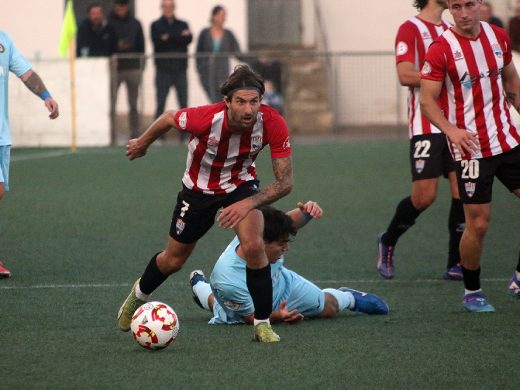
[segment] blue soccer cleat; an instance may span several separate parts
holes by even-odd
[[[193,289],[196,284],[200,282],[205,282],[206,284],[206,281],[204,273],[200,270],[195,270],[190,273],[190,275],[189,280],[192,292],[192,296],[194,301],[200,308],[204,309],[198,297],[195,293]]]
[[[514,273],[510,281],[509,287],[508,288],[508,292],[512,295],[517,297],[520,298],[520,280],[516,277],[516,273]]]
[[[388,279],[392,279],[394,275],[394,246],[388,246],[383,243],[381,239],[385,232],[383,232],[378,234],[377,238],[378,250],[377,268],[379,273],[383,278]]]
[[[458,263],[453,266],[447,269],[445,273],[443,274],[443,278],[446,280],[454,280],[458,281],[463,279],[462,269],[460,263]]]
[[[489,303],[485,297],[484,293],[482,291],[478,291],[473,293],[465,294],[463,298],[463,305],[465,309],[471,312],[495,312],[495,308]]]
[[[358,312],[369,314],[381,314],[385,315],[389,313],[389,308],[387,304],[381,299],[375,295],[369,293],[363,292],[345,287],[340,287],[339,290],[344,292],[348,292],[352,293],[355,299],[355,306],[349,310],[353,311]]]

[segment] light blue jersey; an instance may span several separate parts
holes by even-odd
[[[10,37],[4,32],[0,30],[0,146],[11,145],[11,135],[8,116],[8,88],[9,72],[13,72],[18,78],[31,69],[30,63],[19,53]]]
[[[222,254],[216,263],[210,278],[211,287],[216,299],[213,306],[214,317],[208,323],[213,324],[224,324],[243,323],[242,318],[254,314],[254,305],[248,290],[246,280],[246,261],[237,255],[236,250],[240,243],[236,236]],[[277,262],[271,265],[271,274],[273,286],[273,310],[277,310],[282,302],[287,299],[287,310],[296,309],[306,317],[316,316],[323,310],[325,297],[321,289],[296,273],[284,267],[284,260],[283,255]]]

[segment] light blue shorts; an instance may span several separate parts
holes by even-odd
[[[9,171],[10,157],[10,153],[11,145],[2,145],[0,148],[0,183],[4,183],[4,189],[6,192],[9,191]]]
[[[287,299],[287,306],[288,310],[296,310],[308,318],[317,316],[323,311],[325,302],[325,294],[320,288],[295,272],[282,267],[280,276],[284,281],[273,286],[273,297],[275,297],[273,304],[273,310],[277,310],[282,302]],[[212,283],[211,286],[216,298],[213,307],[213,311],[214,317],[208,322],[211,324],[232,324],[243,323],[241,317],[253,314],[254,310],[252,304],[245,280],[237,280],[238,284],[234,285],[227,283]],[[278,285],[284,286],[278,289]]]

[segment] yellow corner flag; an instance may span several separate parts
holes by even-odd
[[[62,57],[67,58],[67,53],[70,47],[71,40],[75,37],[77,32],[77,28],[76,21],[74,13],[73,2],[72,0],[68,0],[66,6],[64,18],[60,36],[59,49],[59,53]]]

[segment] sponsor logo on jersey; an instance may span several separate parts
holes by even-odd
[[[487,71],[472,75],[466,71],[460,79],[461,84],[466,88],[470,88],[481,79],[488,78],[493,79],[497,79],[501,76],[502,68],[498,69],[490,69]]]
[[[471,198],[474,194],[475,193],[476,183],[472,182],[468,182],[464,183],[466,194]]]
[[[421,35],[423,39],[423,40],[432,39],[431,34],[429,32],[425,31],[424,32],[423,31]]]
[[[417,159],[415,162],[415,168],[417,172],[418,173],[420,174],[423,170],[425,166],[425,160],[421,159]]]
[[[405,42],[401,41],[397,43],[396,48],[396,56],[401,56],[407,53],[408,51],[408,46]]]
[[[217,137],[211,136],[208,139],[207,144],[211,146],[217,146],[219,142],[216,138]]]
[[[176,222],[176,231],[177,235],[181,235],[185,227],[185,222],[179,218],[178,218]]]
[[[458,61],[464,59],[464,58],[463,54],[459,51],[457,49],[454,53],[453,51],[453,56],[455,61]]]
[[[1,54],[5,52],[5,48],[0,42],[0,54]]]
[[[187,121],[187,113],[183,111],[179,117],[179,126],[184,130],[186,129]]]
[[[283,144],[283,148],[285,149],[289,149],[291,146],[290,142],[289,137],[287,137]]]
[[[501,58],[503,54],[503,52],[499,44],[497,43],[496,43],[492,45],[492,49],[495,54],[498,58]]]
[[[421,70],[421,73],[424,75],[429,75],[431,72],[431,66],[428,61],[425,61]]]

